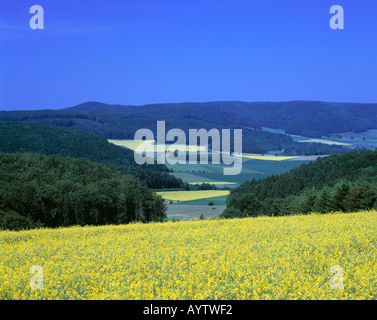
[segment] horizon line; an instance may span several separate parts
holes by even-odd
[[[229,102],[236,103],[248,103],[246,104],[255,103],[290,103],[311,102],[315,103],[338,104],[352,104],[377,105],[377,102],[342,102],[319,100],[288,100],[270,101],[266,100],[256,101],[234,100],[220,100],[198,101],[193,101],[171,102],[161,102],[141,104],[130,104],[112,103],[108,103],[100,101],[92,100],[87,101],[83,102],[70,106],[66,107],[50,108],[38,108],[24,109],[16,107],[4,109],[1,107],[0,112],[25,111],[51,111],[62,110],[77,107],[81,105],[92,103],[100,104],[110,106],[138,107],[157,105],[185,104],[195,104],[218,103],[225,103]]]

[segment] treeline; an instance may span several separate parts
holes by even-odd
[[[223,212],[222,217],[238,217],[268,215],[285,215],[298,213],[342,211],[347,212],[368,209],[377,208],[377,149],[373,151],[350,152],[342,155],[334,155],[303,165],[284,174],[268,177],[264,179],[249,181],[232,190],[227,200],[227,209]]]
[[[122,174],[109,166],[94,163],[85,159],[77,159],[55,155],[50,156],[28,153],[8,154],[0,153],[0,227],[4,229],[11,229],[16,230],[24,228],[45,227],[55,227],[75,225],[89,225],[122,224],[134,221],[163,221],[166,217],[166,207],[162,198],[140,183],[133,177]]]
[[[0,152],[8,153],[25,152],[38,153],[48,155],[58,154],[75,158],[84,158],[97,163],[110,165],[123,173],[132,175],[140,180],[140,182],[151,188],[179,188],[183,186],[182,181],[169,174],[169,169],[164,165],[159,164],[141,165],[136,164],[133,151],[109,143],[106,138],[67,128],[62,128],[28,123],[10,122],[0,122]]]

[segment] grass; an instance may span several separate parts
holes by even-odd
[[[191,172],[191,174],[201,178],[194,178],[191,176],[192,179],[188,180],[188,182],[199,181],[225,181],[234,182],[238,184],[254,179],[258,180],[259,179],[264,178],[273,174],[280,174],[288,171],[299,166],[300,164],[311,162],[309,161],[295,161],[291,160],[277,161],[271,161],[252,159],[247,159],[245,158],[242,164],[242,169],[241,173],[237,175],[233,175],[225,176],[220,172]],[[174,175],[177,173],[173,173]],[[185,179],[182,180],[186,181]]]
[[[0,231],[0,299],[141,299],[145,300],[164,299],[292,299],[315,300],[332,299],[377,300],[377,211],[344,214],[312,214],[304,216],[266,217],[228,220],[205,220],[93,227],[89,226],[52,229],[44,229],[16,232]],[[29,271],[34,264],[43,267],[44,289],[31,289],[29,283],[33,275]],[[330,281],[338,276],[329,271],[336,264],[343,269],[343,289],[331,289]]]

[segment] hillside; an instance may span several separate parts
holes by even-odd
[[[88,102],[73,107],[57,110],[19,111],[0,111],[0,121],[16,121],[31,122],[56,126],[68,127],[114,139],[132,139],[136,130],[147,127],[155,132],[157,120],[162,120],[166,121],[166,130],[173,128],[179,128],[187,132],[188,129],[213,128],[242,128],[244,132],[244,152],[264,153],[271,150],[289,149],[291,153],[296,152],[300,154],[321,154],[342,152],[344,148],[337,146],[329,146],[318,144],[298,144],[286,135],[261,131],[262,127],[278,129],[284,129],[287,133],[317,138],[335,133],[346,132],[361,132],[377,128],[377,104],[335,103],[302,101],[286,102],[244,102],[230,101],[226,102],[184,103],[157,104],[138,106],[109,105],[97,102]]]
[[[167,217],[163,199],[141,184],[135,178],[120,173],[109,166],[99,164],[83,159],[77,159],[55,155],[49,156],[30,153],[22,153],[12,154],[0,153],[0,228],[8,228],[13,229],[39,227],[55,227],[75,225],[95,225],[127,223],[134,221],[161,221]]]
[[[337,211],[346,211],[344,212],[377,208],[377,149],[374,151],[350,152],[340,155],[332,155],[300,166],[284,174],[271,176],[263,179],[249,181],[232,190],[227,200],[227,212],[223,213],[223,217],[269,215],[283,215],[293,213],[306,213],[312,211],[322,212]]]
[[[5,122],[0,122],[0,152],[8,153],[25,152],[38,153],[48,155],[56,155],[67,156],[75,158],[84,158],[97,163],[106,164],[113,166],[124,173],[133,175],[150,188],[176,188],[181,186],[182,182],[173,176],[168,174],[168,168],[163,165],[145,165],[141,166],[137,164],[134,159],[134,153],[130,150],[116,146],[110,143],[103,137],[68,128],[64,128],[41,125],[29,123]]]
[[[0,299],[33,300],[104,300],[240,300],[344,300],[375,300],[377,296],[377,235],[376,231],[377,211],[359,213],[276,217],[265,217],[228,220],[207,220],[92,227],[76,227],[53,229],[42,229],[16,232],[0,231],[0,267],[4,276],[0,277]],[[44,290],[31,290],[28,284],[32,276],[29,271],[34,264],[44,269]],[[344,271],[343,290],[335,290],[330,286],[334,276],[333,266],[340,266]]]

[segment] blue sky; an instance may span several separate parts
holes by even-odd
[[[371,0],[203,0],[125,0],[121,1],[53,0],[2,0],[0,19],[0,110],[55,108],[69,107],[86,101],[99,101],[113,104],[139,105],[152,103],[225,100],[264,101],[316,100],[342,102],[377,102],[377,1]],[[44,30],[33,30],[29,27],[30,7],[37,4],[44,8]],[[329,25],[331,6],[336,4],[344,7],[344,30],[332,30]]]

